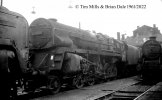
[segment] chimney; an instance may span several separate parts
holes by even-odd
[[[117,40],[120,40],[120,32],[117,32]]]
[[[140,26],[137,26],[137,30],[139,27]]]
[[[49,19],[55,22],[57,22],[57,19],[53,18],[51,18]]]
[[[157,26],[156,28],[156,24],[153,24],[152,32],[152,36],[153,35],[158,33],[157,29],[158,30]]]
[[[156,40],[156,36],[150,36],[149,39],[152,40]]]
[[[125,34],[122,34],[122,39],[124,42],[125,38]]]

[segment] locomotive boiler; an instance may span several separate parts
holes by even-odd
[[[31,44],[31,48],[36,49],[42,49],[54,47],[59,46],[69,47],[74,48],[82,49],[95,50],[99,50],[99,48],[100,46],[100,49],[109,50],[108,46],[109,47],[111,47],[112,44],[110,44],[108,38],[106,41],[102,36],[100,39],[95,36],[84,30],[79,29],[58,23],[56,19],[50,19],[38,18],[40,19],[36,19],[30,26],[29,31],[29,37]],[[102,40],[103,39],[105,40]],[[108,45],[109,44],[111,45]]]
[[[141,61],[142,59],[141,63],[143,64],[141,64],[142,68],[142,77],[145,79],[151,78],[158,77],[162,71],[161,60],[161,45],[157,40],[156,42],[156,38],[157,37],[153,36],[149,38],[151,39],[147,41],[143,44],[142,49],[142,57]]]

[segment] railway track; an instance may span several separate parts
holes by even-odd
[[[162,82],[156,83],[158,82],[138,82],[140,83],[133,84],[129,86],[128,86],[116,91],[112,91],[112,93],[110,93],[104,96],[97,98],[91,98],[88,100],[161,100],[162,98]]]
[[[112,93],[112,91],[116,91],[124,87],[125,87],[135,84],[139,82],[136,77],[129,77],[131,78],[120,79],[112,81],[110,81],[108,82],[95,85],[86,87],[80,89],[76,89],[72,90],[64,91],[54,95],[50,95],[37,98],[31,99],[34,100],[93,100],[100,97],[104,96],[110,93]]]
[[[38,96],[33,98],[26,98],[29,96],[21,98],[21,100],[23,99],[24,100],[154,100],[156,97],[156,100],[161,100],[162,98],[162,97],[159,96],[162,96],[162,82],[160,83],[153,81],[155,82],[143,82],[136,77],[129,77],[131,78],[120,79],[112,81],[107,82],[105,83],[99,84],[92,86],[85,87],[81,89],[67,90],[54,95],[48,95],[50,94],[44,95],[42,95],[38,93]],[[152,98],[154,99],[149,99]]]

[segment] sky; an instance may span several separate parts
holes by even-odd
[[[162,6],[162,0],[3,0],[3,6],[7,7],[10,10],[19,13],[25,17],[30,25],[31,22],[37,18],[55,18],[60,23],[79,28],[79,22],[80,24],[80,28],[86,30],[98,32],[105,34],[109,35],[108,36],[116,38],[116,33],[119,32],[122,34],[127,34],[127,36],[131,36],[133,34],[133,30],[134,30],[139,26],[147,25],[152,27],[155,23],[159,30],[162,30],[162,12],[161,14]],[[33,8],[36,13],[32,15]],[[134,8],[130,8],[130,4],[134,6]],[[91,8],[93,4],[94,8]],[[140,6],[141,8],[138,7]]]

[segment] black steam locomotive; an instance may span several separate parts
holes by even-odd
[[[8,80],[13,80],[9,86],[16,95],[18,87],[22,90],[26,92],[33,91],[44,88],[51,90],[56,93],[60,90],[61,86],[67,84],[77,88],[82,88],[85,84],[92,85],[99,79],[106,80],[110,78],[114,78],[125,75],[125,73],[130,74],[136,71],[136,65],[138,64],[138,60],[140,56],[140,49],[136,47],[127,44],[121,41],[116,40],[100,33],[95,34],[95,35],[83,30],[58,23],[56,19],[49,19],[39,18],[31,23],[30,27],[28,27],[28,24],[25,18],[21,15],[10,11],[4,7],[0,7],[0,59],[1,68],[6,72],[6,74],[10,72]]]
[[[143,79],[155,78],[160,76],[162,72],[162,65],[161,67],[162,61],[161,50],[162,50],[160,42],[156,41],[156,37],[154,36],[150,37],[150,40],[146,41],[143,45],[142,48],[142,52],[141,65],[142,71],[141,69]]]

